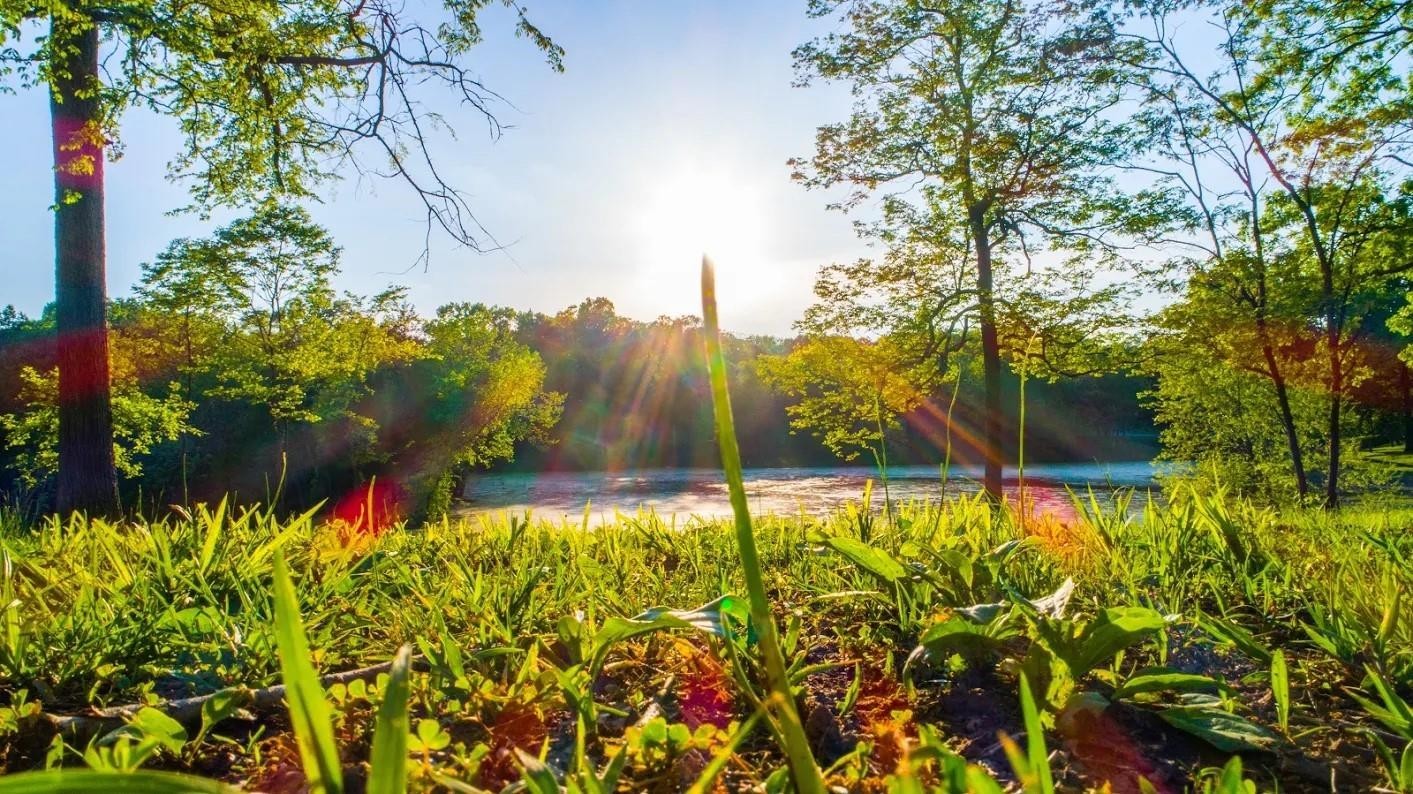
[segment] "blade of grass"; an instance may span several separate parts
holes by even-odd
[[[1282,650],[1277,650],[1273,653],[1270,668],[1270,686],[1277,712],[1278,724],[1282,733],[1289,733],[1290,696],[1288,668]]]
[[[90,794],[96,791],[118,791],[127,794],[238,794],[239,790],[220,781],[168,772],[149,771],[123,772],[91,770],[64,770],[58,771],[20,773],[0,777],[0,794]]]
[[[370,768],[367,790],[368,794],[403,794],[406,790],[409,723],[408,706],[410,684],[411,646],[403,645],[394,658],[376,720],[370,760]]]
[[[1020,697],[1027,744],[1024,753],[1008,735],[1002,733],[1000,738],[1003,749],[1020,783],[1025,794],[1053,794],[1054,786],[1040,718],[1027,676],[1021,672],[1020,679]]]
[[[317,794],[341,794],[343,786],[341,764],[334,738],[329,710],[319,679],[312,665],[310,651],[300,616],[297,599],[283,554],[277,550],[274,556],[274,598],[276,638],[286,692],[286,698],[304,769],[311,791]]]
[[[822,794],[825,789],[820,771],[814,760],[790,687],[785,663],[764,583],[743,482],[741,460],[735,432],[720,334],[713,266],[709,258],[703,256],[701,279],[705,343],[718,441],[735,521],[736,539],[748,590],[752,620],[757,628],[769,685],[774,695],[771,699],[796,788],[803,794]]]

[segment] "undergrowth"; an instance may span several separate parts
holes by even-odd
[[[75,767],[180,771],[264,791],[294,791],[310,783],[290,714],[254,694],[282,681],[275,572],[286,560],[313,668],[323,674],[383,667],[320,687],[344,789],[361,790],[367,780],[375,714],[387,697],[387,661],[409,645],[406,780],[414,790],[671,790],[789,786],[785,754],[763,709],[771,698],[730,521],[694,520],[684,526],[641,511],[591,531],[514,514],[368,533],[304,515],[281,521],[261,510],[198,506],[189,514],[143,522],[7,522],[0,543],[0,746],[6,771]],[[1404,605],[1411,584],[1408,529],[1399,512],[1279,512],[1217,497],[1177,491],[1161,505],[1077,498],[1072,514],[1026,515],[973,498],[898,505],[891,520],[857,504],[829,516],[762,516],[753,526],[765,590],[781,628],[779,640],[811,750],[828,783],[854,790],[983,790],[999,781],[1040,791],[1111,784],[1115,790],[1280,789],[1413,788],[1412,627]],[[171,703],[214,694],[196,712],[172,714]],[[1024,749],[1043,730],[1048,754]]]

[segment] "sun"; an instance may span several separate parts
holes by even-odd
[[[685,166],[662,178],[656,178],[644,193],[643,201],[634,218],[635,270],[639,287],[663,296],[695,295],[699,263],[703,254],[709,254],[717,265],[719,279],[725,287],[749,288],[750,274],[760,274],[765,266],[762,249],[767,212],[756,191],[747,181],[695,166]]]

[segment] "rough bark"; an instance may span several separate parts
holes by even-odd
[[[1404,442],[1404,452],[1413,454],[1413,376],[1410,372],[1410,367],[1403,362],[1400,366],[1400,382],[1402,398],[1402,411]]]
[[[58,386],[58,447],[57,508],[62,514],[78,511],[100,515],[116,514],[119,506],[115,467],[106,308],[103,171],[103,143],[99,105],[98,32],[93,23],[76,28],[75,22],[55,20],[50,29],[56,54],[51,96],[51,107],[55,177],[55,219]]]
[[[1342,350],[1340,328],[1331,315],[1327,320],[1326,342],[1328,348],[1329,370],[1329,399],[1328,432],[1329,454],[1326,480],[1325,507],[1330,510],[1337,509],[1339,502],[1338,482],[1341,469],[1342,417],[1344,382],[1341,354]],[[1327,293],[1333,293],[1327,287]]]
[[[1266,340],[1266,334],[1263,321],[1258,321],[1260,333],[1262,337],[1262,351],[1277,398],[1283,428],[1286,438],[1296,481],[1298,494],[1303,498],[1307,496],[1309,490],[1308,479],[1289,396],[1289,388],[1272,347]]]
[[[982,452],[984,460],[983,488],[989,497],[998,501],[1002,494],[1002,431],[1001,366],[995,307],[990,235],[985,223],[983,208],[974,208],[971,212],[970,223],[976,246],[978,301],[983,362],[983,415]]]

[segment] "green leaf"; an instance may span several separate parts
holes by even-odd
[[[1203,692],[1232,691],[1226,683],[1207,676],[1177,672],[1162,668],[1149,668],[1137,672],[1126,680],[1112,695],[1116,699],[1130,697],[1137,694],[1159,692]]]
[[[204,574],[208,569],[214,554],[217,543],[224,529],[224,519],[228,504],[228,497],[223,497],[217,507],[214,513],[209,513],[203,505],[201,511],[202,523],[206,524],[206,532],[202,547],[198,557],[198,572]]]
[[[125,737],[140,743],[149,743],[166,749],[173,753],[180,753],[187,742],[188,734],[183,726],[165,713],[153,707],[144,707],[135,714],[127,724],[107,734],[100,743],[106,745]]]
[[[1087,626],[1080,638],[1077,658],[1071,661],[1072,670],[1077,679],[1123,650],[1162,630],[1165,625],[1164,617],[1155,610],[1144,607],[1120,607],[1101,610],[1095,621]]]
[[[0,778],[0,794],[91,794],[98,791],[111,791],[126,794],[239,794],[239,790],[218,781],[168,772],[142,771],[125,773],[93,770],[61,770],[6,775]]]
[[[1244,778],[1242,762],[1240,756],[1233,756],[1223,768],[1218,783],[1216,794],[1254,794],[1256,790],[1255,785]]]
[[[1043,728],[1028,678],[1023,671],[1020,675],[1020,695],[1022,715],[1026,733],[1027,745],[1024,754],[1011,738],[1003,733],[1000,738],[1005,753],[1026,794],[1053,794],[1054,784],[1044,739]]]
[[[406,791],[409,723],[408,706],[410,683],[411,647],[404,644],[398,651],[393,661],[376,719],[370,759],[370,770],[367,785],[367,794],[401,794]]]
[[[1392,731],[1407,739],[1413,739],[1413,708],[1371,667],[1366,667],[1367,675],[1364,683],[1365,689],[1371,689],[1378,694],[1382,702],[1382,706],[1356,692],[1351,691],[1347,693],[1362,706],[1364,710]]]
[[[919,644],[909,656],[905,664],[905,671],[924,657],[936,660],[945,659],[955,652],[972,657],[978,653],[998,650],[1005,640],[1016,635],[1016,630],[1003,623],[993,623],[985,625],[978,625],[960,617],[955,617],[932,625],[919,638]]]
[[[201,711],[201,726],[195,740],[198,744],[212,728],[222,721],[234,715],[249,699],[248,691],[237,688],[228,688],[211,694],[202,704]]]
[[[1261,751],[1268,750],[1276,743],[1278,737],[1274,733],[1239,716],[1225,711],[1214,698],[1211,702],[1201,702],[1197,705],[1177,706],[1158,711],[1159,716],[1171,725],[1203,740],[1220,750],[1227,752]]]
[[[723,638],[729,636],[729,629],[723,624],[728,615],[745,624],[749,614],[746,605],[729,593],[693,610],[674,610],[663,608],[650,609],[631,619],[618,617],[608,619],[595,634],[592,642],[594,650],[590,670],[591,678],[600,669],[609,649],[613,644],[638,635],[661,630],[683,628],[699,631]]]
[[[844,536],[829,536],[821,539],[824,544],[845,557],[862,569],[890,584],[894,584],[907,578],[909,573],[904,566],[886,552],[855,538]]]
[[[311,655],[299,613],[297,597],[282,553],[277,550],[274,555],[274,590],[276,638],[286,692],[286,698],[306,777],[314,794],[339,794],[342,790],[342,770],[337,746],[334,740],[331,718],[321,684],[311,662]]]
[[[1248,656],[1264,664],[1270,664],[1272,652],[1259,642],[1251,632],[1233,622],[1203,614],[1198,619],[1199,626],[1208,634],[1218,641],[1234,645]]]
[[[1277,713],[1278,723],[1282,732],[1288,732],[1289,725],[1290,703],[1289,672],[1283,652],[1278,650],[1273,654],[1270,666],[1270,686]]]
[[[522,768],[522,780],[527,790],[539,794],[560,794],[560,788],[557,780],[553,772],[548,765],[536,757],[516,747],[515,755]]]
[[[450,745],[451,737],[442,729],[440,724],[436,719],[419,719],[416,729],[416,736],[418,743],[418,749],[424,752],[441,750]]]

